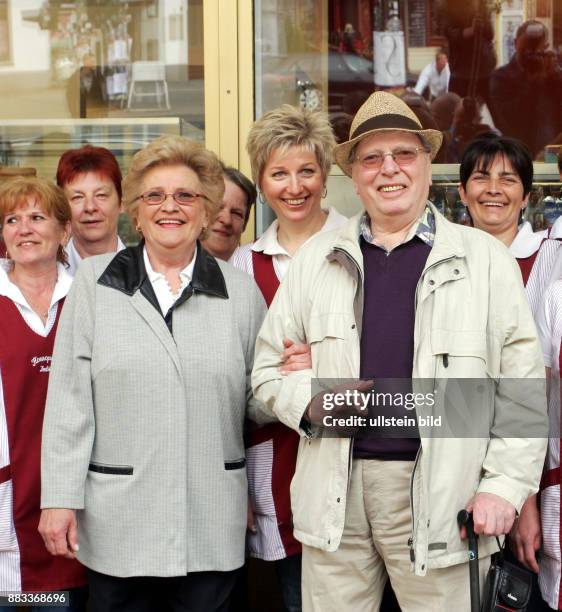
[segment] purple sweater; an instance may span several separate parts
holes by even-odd
[[[431,247],[416,236],[407,242],[398,246],[389,253],[361,238],[361,247],[364,264],[364,300],[363,321],[360,350],[360,375],[362,379],[375,379],[374,393],[407,393],[411,391],[411,381],[413,365],[415,305],[415,292]],[[354,458],[394,460],[414,460],[420,443],[416,428],[408,433],[417,437],[395,437],[403,430],[394,428],[386,433],[377,428],[382,437],[374,437],[372,433],[356,437],[354,447]],[[389,405],[370,407],[369,417],[378,415],[402,417],[415,417],[415,411]],[[403,381],[376,381],[391,378]]]

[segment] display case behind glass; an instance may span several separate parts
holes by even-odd
[[[200,134],[187,122],[178,118],[153,118],[151,119],[136,119],[58,120],[47,123],[39,120],[8,120],[0,121],[0,170],[4,167],[9,168],[16,172],[21,168],[34,171],[37,175],[47,178],[54,179],[59,158],[64,151],[88,144],[109,148],[116,156],[122,171],[125,175],[131,157],[144,146],[159,136],[167,134],[176,134],[200,139]],[[123,214],[120,219],[119,232],[126,244],[134,242],[139,238],[131,227],[127,217]]]

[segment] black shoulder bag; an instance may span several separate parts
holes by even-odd
[[[486,579],[483,596],[482,612],[504,612],[508,611],[519,612],[525,612],[530,600],[532,585],[532,573],[525,569],[505,560],[504,548],[496,537],[501,550],[492,556],[492,562]]]

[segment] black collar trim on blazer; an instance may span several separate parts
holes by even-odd
[[[120,291],[128,295],[132,295],[140,289],[147,277],[143,256],[144,240],[136,246],[127,248],[116,254],[97,281],[100,284]],[[198,240],[197,245],[197,257],[195,263],[191,285],[194,291],[227,299],[229,298],[224,277],[216,260],[201,245]]]

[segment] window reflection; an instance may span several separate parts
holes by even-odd
[[[534,3],[516,0],[358,0],[352,3],[341,0],[264,0],[255,2],[256,48],[256,116],[282,103],[299,104],[328,111],[339,141],[347,138],[350,122],[357,109],[374,89],[387,89],[403,96],[425,126],[445,131],[444,144],[436,162],[458,162],[468,141],[483,132],[494,131],[521,139],[527,144],[536,160],[551,161],[557,144],[562,144],[562,2],[544,0]]]
[[[3,28],[9,33],[0,45],[0,87],[11,94],[0,99],[0,119],[25,119],[161,117],[179,117],[187,122],[190,136],[203,140],[204,118],[203,75],[203,0],[138,0],[131,2],[116,0],[67,1],[51,0],[0,0],[0,34]]]

